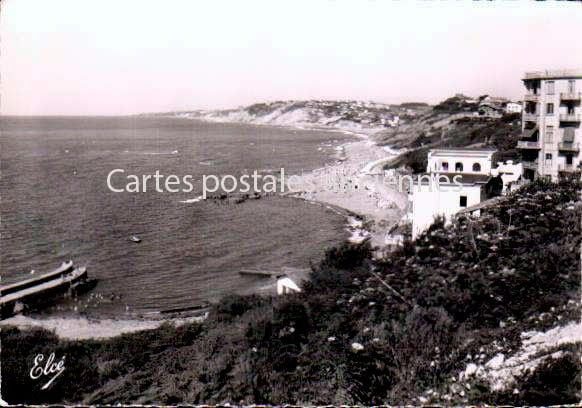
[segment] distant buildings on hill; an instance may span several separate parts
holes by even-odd
[[[481,96],[477,98],[473,98],[460,94],[456,94],[455,96],[436,106],[436,110],[444,110],[450,113],[465,113],[464,117],[467,119],[498,119],[502,117],[506,114],[521,113],[522,109],[522,105],[521,101],[513,102],[505,98],[486,95]]]

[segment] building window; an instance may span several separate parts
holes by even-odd
[[[547,94],[554,94],[555,89],[555,85],[554,81],[547,81]]]
[[[569,80],[568,83],[568,93],[572,94],[575,93],[575,80]]]
[[[442,165],[442,171],[446,171],[444,172],[448,171],[449,167],[448,162],[443,162]]]
[[[547,103],[547,107],[546,112],[548,115],[553,115],[554,111],[554,104],[552,103]]]
[[[479,172],[481,171],[481,167],[480,163],[474,163],[472,168],[474,172]]]
[[[525,113],[530,114],[535,114],[537,110],[537,104],[534,102],[527,101],[525,104]]]
[[[547,166],[551,166],[552,164],[552,155],[551,153],[547,153],[545,156],[545,165]]]
[[[460,196],[460,199],[459,204],[461,208],[466,208],[467,206],[467,196]]]
[[[571,166],[573,163],[573,156],[571,155],[567,155],[566,158],[566,165]]]
[[[458,172],[462,172],[463,170],[463,164],[461,162],[457,162],[455,165],[455,171]]]
[[[546,143],[552,143],[553,141],[553,126],[547,126],[546,128],[546,132],[545,139]]]

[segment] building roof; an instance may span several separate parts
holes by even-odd
[[[573,69],[569,70],[550,70],[530,72],[526,72],[523,79],[524,81],[528,80],[539,79],[556,79],[575,78],[582,79],[582,69]]]
[[[419,174],[415,181],[419,181],[420,184],[427,185],[429,184],[428,177],[434,177],[435,181],[437,175],[442,176],[447,176],[449,180],[448,183],[443,180],[439,180],[439,184],[446,185],[455,185],[459,183],[463,185],[469,185],[486,184],[492,177],[491,175],[481,174],[455,173],[422,173],[424,174]]]
[[[468,157],[487,157],[495,153],[496,151],[495,149],[471,148],[452,148],[450,149],[432,149],[429,153],[429,157],[433,156],[438,157],[463,156]]]
[[[502,196],[498,196],[481,202],[477,204],[463,209],[457,212],[456,216],[469,213],[469,214],[475,211],[490,207],[495,205],[506,198],[507,197]]]

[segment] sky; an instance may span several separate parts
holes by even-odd
[[[0,115],[111,115],[181,110],[229,108],[265,101],[295,99],[347,99],[395,103],[414,101],[436,103],[459,92],[471,96],[487,94],[519,99],[523,93],[521,78],[524,72],[548,69],[582,68],[582,6],[573,2],[537,2],[514,0],[481,1],[401,0],[283,0],[279,1],[167,0],[2,0],[0,13]]]

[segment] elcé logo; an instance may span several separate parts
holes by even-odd
[[[64,363],[65,357],[64,355],[58,363],[54,363],[55,357],[55,353],[51,353],[43,367],[41,364],[44,359],[44,354],[39,354],[35,357],[33,366],[30,372],[30,377],[34,380],[54,374],[54,376],[40,389],[44,390],[48,388],[58,376],[64,372],[65,368]]]

